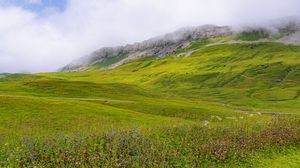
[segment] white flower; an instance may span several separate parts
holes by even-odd
[[[205,126],[207,126],[209,122],[210,121],[205,120],[204,123]]]

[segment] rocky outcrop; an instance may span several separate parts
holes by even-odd
[[[178,48],[188,48],[192,42],[196,41],[203,38],[207,38],[227,36],[232,36],[232,40],[226,43],[236,43],[240,40],[245,40],[249,42],[262,42],[266,41],[271,42],[279,42],[291,44],[300,44],[300,17],[289,17],[283,19],[277,20],[265,25],[239,28],[239,30],[233,30],[233,28],[226,26],[220,26],[208,25],[181,29],[175,32],[156,37],[145,41],[124,46],[102,48],[85,57],[79,59],[62,68],[61,71],[83,71],[88,69],[93,66],[103,69],[112,69],[124,64],[131,60],[141,57],[154,56],[163,57],[176,52]],[[189,55],[193,52],[188,50],[188,53],[183,53],[183,55]],[[240,36],[240,39],[236,38]],[[221,44],[224,42],[218,42]]]
[[[114,63],[104,68],[111,69],[121,65],[125,63],[130,60],[140,57],[152,56],[163,57],[170,54],[175,52],[179,47],[188,47],[191,42],[198,40],[202,38],[208,38],[220,36],[229,36],[233,33],[230,27],[224,27],[209,25],[204,26],[196,27],[182,29],[172,33],[167,34],[163,36],[156,37],[139,43],[131,44],[125,46],[115,47],[110,47],[102,48],[98,50],[87,56],[81,58],[62,68],[61,71],[81,71],[86,69],[87,67],[92,66],[117,57],[123,57],[120,61]]]
[[[295,44],[300,45],[300,31],[297,32],[292,34],[291,34],[278,40],[278,42],[280,42],[290,44]]]

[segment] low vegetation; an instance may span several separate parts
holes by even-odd
[[[255,158],[255,152],[264,152],[267,156],[269,151],[278,151],[290,148],[299,145],[300,137],[299,118],[281,117],[274,117],[268,122],[263,124],[255,122],[248,123],[245,121],[233,121],[237,124],[227,123],[227,127],[221,126],[190,126],[166,128],[162,128],[155,131],[151,130],[140,130],[116,131],[99,134],[92,134],[88,136],[81,136],[79,135],[71,137],[62,135],[41,140],[25,138],[21,141],[14,144],[4,144],[1,153],[6,155],[0,156],[0,165],[5,166],[10,166],[31,167],[35,166],[48,167],[140,167],[201,167],[238,166],[247,163],[248,167],[255,164],[251,159]]]
[[[245,30],[236,35],[235,39],[238,40],[253,41],[262,39],[266,39],[270,37],[271,36],[271,32],[269,32],[269,31],[262,28],[261,29],[257,28],[259,29],[253,29]]]

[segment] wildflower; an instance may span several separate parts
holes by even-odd
[[[220,121],[222,121],[222,118],[218,116],[215,117]]]
[[[204,123],[204,124],[206,127],[209,123],[209,121],[205,120]]]

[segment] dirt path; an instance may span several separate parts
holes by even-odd
[[[0,97],[5,97],[20,98],[37,99],[47,99],[64,100],[71,100],[88,101],[98,101],[115,102],[122,102],[131,103],[135,101],[121,100],[110,99],[102,98],[77,98],[61,97],[49,97],[35,96],[31,96],[15,95],[0,95]]]
[[[280,112],[264,111],[258,110],[260,111],[254,111],[239,109],[235,107],[233,107],[228,104],[216,102],[209,102],[212,104],[224,107],[225,108],[233,110],[238,113],[247,113],[251,114],[266,115],[293,115],[296,113]]]
[[[265,115],[292,115],[295,113],[281,112],[272,112],[268,111],[270,112],[262,111],[250,111],[239,109],[235,109],[235,112],[246,113],[254,114]]]
[[[264,39],[261,39],[263,40],[250,41],[234,40],[229,41],[225,42],[218,42],[212,43],[205,45],[204,46],[199,48],[200,49],[196,49],[191,51],[180,53],[176,56],[189,56],[193,54],[195,52],[207,47],[219,45],[228,44],[241,44],[239,43],[252,44],[262,42],[277,42],[275,41],[268,40]]]
[[[219,42],[213,43],[206,45],[206,47],[211,46],[219,45],[224,44],[241,44],[239,43],[248,44],[253,44],[261,42],[276,42],[278,41],[274,41],[266,39],[261,39],[263,40],[249,41],[237,40],[233,40],[226,42]]]

